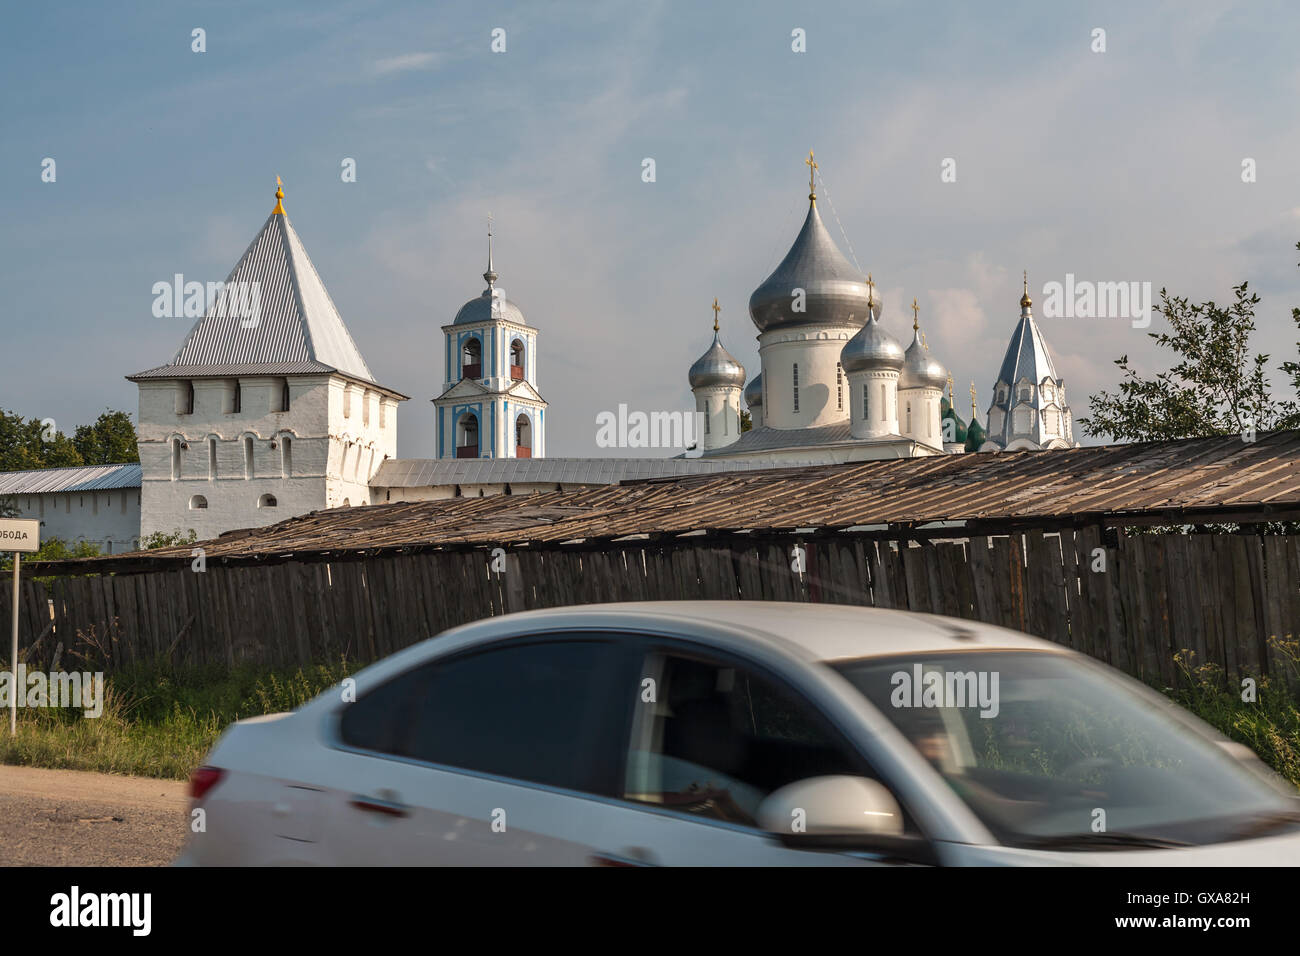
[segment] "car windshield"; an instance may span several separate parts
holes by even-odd
[[[1059,653],[1023,651],[929,655],[844,662],[833,665],[910,741],[1003,844],[1016,846],[1097,849],[1142,845],[1214,843],[1260,832],[1276,817],[1283,826],[1296,804],[1236,761],[1226,750],[1178,721],[1161,705],[1100,668]]]

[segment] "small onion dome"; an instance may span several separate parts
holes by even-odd
[[[521,309],[493,287],[489,287],[478,297],[470,300],[463,305],[457,313],[453,321],[454,326],[485,321],[505,321],[523,325],[527,324]]]
[[[881,299],[864,276],[845,258],[824,226],[816,206],[812,203],[802,228],[786,256],[771,274],[752,294],[749,303],[750,316],[760,333],[780,328],[804,326],[842,326],[861,327],[870,311],[879,314]],[[868,301],[874,291],[874,303],[869,307]],[[801,297],[796,295],[796,289],[804,290]],[[801,310],[794,309],[797,302],[801,304]]]
[[[710,348],[691,367],[688,374],[689,384],[692,389],[711,386],[730,386],[738,388],[744,386],[746,377],[744,368],[720,343],[717,330]]]
[[[922,341],[919,330],[914,332],[914,340],[905,353],[905,358],[898,385],[899,389],[920,388],[933,388],[942,390],[947,382],[948,374],[946,369],[932,357]]]
[[[987,439],[987,435],[984,429],[977,420],[973,420],[968,427],[965,448],[969,452],[977,452]]]
[[[942,397],[940,405],[941,413],[941,421],[953,421],[952,436],[953,434],[953,443],[963,444],[967,441],[968,431],[966,423],[958,416],[946,397]]]
[[[873,315],[843,348],[840,357],[841,366],[846,373],[878,369],[890,369],[899,370],[904,366],[905,356],[900,344],[880,326],[877,316]]]
[[[743,394],[746,405],[751,408],[761,406],[763,401],[763,392],[762,373],[760,372],[746,387]]]

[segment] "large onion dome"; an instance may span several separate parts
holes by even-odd
[[[749,309],[752,320],[761,333],[781,328],[804,326],[862,326],[867,318],[870,280],[862,275],[843,255],[825,228],[813,199],[803,226],[786,256],[771,274],[751,295]],[[881,300],[878,293],[874,293],[875,313],[879,314]],[[800,289],[804,291],[801,299],[795,292]],[[802,304],[802,311],[795,311],[796,304]]]
[[[743,397],[746,404],[751,409],[762,405],[763,399],[763,392],[762,373],[760,372],[744,389]]]

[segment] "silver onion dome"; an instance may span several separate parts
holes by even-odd
[[[873,314],[871,318],[842,349],[840,360],[843,370],[847,373],[878,369],[902,369],[906,356],[900,344],[880,326],[877,315]]]
[[[867,319],[870,280],[862,275],[843,255],[827,231],[813,201],[801,230],[786,256],[767,279],[752,293],[749,305],[751,319],[761,333],[785,327],[816,325],[862,326]],[[803,311],[795,311],[798,288],[803,290]],[[876,291],[872,310],[878,317],[881,301]]]
[[[947,383],[948,374],[945,368],[933,358],[921,339],[919,330],[915,330],[913,342],[906,351],[898,385],[900,389],[929,387],[942,390]]]
[[[762,405],[763,399],[763,390],[762,373],[760,372],[746,387],[743,394],[744,401],[749,408],[753,408]]]
[[[723,386],[742,387],[745,382],[745,369],[721,344],[717,330],[715,330],[713,342],[710,348],[691,366],[688,374],[689,384],[692,389],[710,386]]]

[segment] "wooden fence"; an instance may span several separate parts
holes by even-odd
[[[114,669],[139,662],[167,661],[176,666],[249,663],[279,667],[344,656],[357,661],[378,658],[454,625],[510,610],[621,600],[690,599],[751,599],[827,602],[928,611],[1004,625],[1087,653],[1134,675],[1169,683],[1178,679],[1174,655],[1184,648],[1235,677],[1288,672],[1287,653],[1276,643],[1300,631],[1300,540],[1297,536],[1213,535],[1138,535],[1105,547],[1096,528],[1076,532],[1036,533],[919,545],[848,534],[652,543],[636,542],[598,550],[518,550],[506,555],[504,574],[492,571],[493,554],[486,550],[384,555],[347,560],[311,561],[54,579],[49,587],[29,580],[22,594],[20,643],[31,666],[50,667],[57,648],[63,667]],[[0,599],[0,620],[9,621],[8,586]]]

